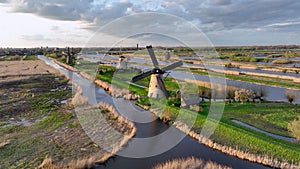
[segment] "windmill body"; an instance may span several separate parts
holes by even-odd
[[[168,93],[162,78],[163,78],[163,74],[170,70],[171,70],[182,65],[183,64],[182,61],[176,62],[163,68],[159,68],[158,62],[153,51],[152,46],[148,46],[146,47],[149,53],[151,59],[154,66],[155,67],[151,70],[142,74],[136,76],[132,78],[132,82],[135,82],[149,76],[151,76],[149,87],[148,96],[150,98],[164,98],[168,97]]]
[[[149,85],[148,97],[151,98],[160,98],[165,97],[165,92],[164,94],[163,90],[159,84],[158,79],[161,78],[162,75],[158,74],[152,74],[151,77]]]
[[[127,62],[125,57],[124,56],[120,56],[117,64],[116,68],[120,70],[124,70],[127,69]]]

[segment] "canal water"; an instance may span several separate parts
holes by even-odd
[[[172,126],[167,125],[157,120],[155,116],[151,113],[143,110],[136,106],[130,101],[119,99],[115,101],[102,89],[97,86],[92,82],[82,77],[76,73],[67,70],[59,66],[52,61],[43,56],[39,56],[39,58],[51,66],[57,69],[71,79],[76,79],[76,83],[83,89],[83,96],[88,97],[90,104],[95,104],[100,101],[112,104],[116,103],[121,105],[114,105],[117,107],[123,106],[122,109],[117,109],[119,113],[133,120],[137,129],[135,137],[131,140],[128,143],[118,154],[124,154],[124,156],[118,155],[110,159],[102,165],[96,167],[100,169],[104,168],[111,169],[129,169],[138,168],[149,169],[158,163],[162,163],[174,159],[194,156],[194,157],[202,159],[206,161],[211,161],[234,168],[253,169],[259,169],[268,168],[268,167],[236,158],[237,157],[230,156],[219,151],[216,151],[207,147],[190,137],[184,135],[183,133]],[[153,156],[141,158],[135,157],[136,158],[126,156],[127,153],[141,153],[150,152],[156,149],[167,147],[169,143],[179,138],[183,138],[177,145],[164,153]],[[142,142],[133,141],[137,138],[146,138],[158,135],[168,130],[168,134],[155,140]],[[129,107],[133,108],[132,110],[133,114],[128,112]],[[145,118],[150,122],[145,122]],[[90,92],[92,88],[94,91]]]
[[[266,101],[284,102],[288,102],[285,96],[286,88],[274,87],[270,86],[251,83],[238,81],[230,80],[226,80],[227,86],[231,86],[239,88],[254,89],[259,89],[261,88],[266,91],[267,95],[265,98]],[[218,78],[189,73],[177,71],[169,71],[171,72],[169,75],[176,79],[180,80],[189,79],[189,78],[206,82],[217,81],[218,81],[222,82],[223,80]],[[136,58],[130,58],[130,62],[137,62],[135,63],[143,64],[148,63],[152,65],[151,60]],[[283,75],[283,73],[281,72],[276,72],[260,70],[255,70],[247,69],[245,71],[263,73],[267,73],[279,75]],[[103,57],[107,57],[109,56],[99,55],[98,54],[98,58],[89,56],[87,56],[83,59],[87,59],[87,60],[92,62],[96,62]],[[299,104],[300,102],[300,90],[291,90],[298,94],[298,96],[294,102],[295,103]],[[286,75],[298,77],[299,75],[300,74],[296,74],[288,73],[284,75]],[[159,61],[159,63],[164,65],[166,64],[170,64],[172,63],[162,62],[164,61]],[[210,68],[216,68],[220,69],[222,67],[214,66],[210,66]],[[143,66],[143,68],[148,70],[150,69],[146,67],[148,66]],[[245,69],[239,69],[239,71],[244,71],[244,70]],[[110,58],[111,60],[111,55]]]

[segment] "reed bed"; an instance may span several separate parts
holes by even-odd
[[[45,158],[41,165],[36,168],[37,169],[90,169],[95,167],[95,158],[93,157],[88,158],[75,160],[72,161],[67,164],[54,164],[53,160],[50,158]]]
[[[298,118],[293,121],[289,123],[288,127],[289,131],[293,134],[292,135],[296,137],[296,139],[300,141],[300,115]]]
[[[99,80],[95,80],[94,83],[105,90],[109,94],[113,97],[118,98],[123,98],[129,100],[137,100],[139,98],[138,95],[128,92],[130,91],[126,89],[121,89],[115,86],[103,81]]]
[[[82,89],[78,86],[79,85],[73,84],[76,90],[76,92],[73,98],[72,97],[72,102],[74,106],[84,106],[88,105],[88,99],[82,96]]]
[[[210,161],[206,162],[204,160],[195,158],[193,157],[188,157],[190,158],[182,159],[176,159],[171,161],[167,161],[166,163],[156,165],[151,169],[231,169],[231,167],[225,166],[220,165],[216,163]]]
[[[269,77],[273,78],[277,78],[287,80],[291,80],[295,82],[296,82],[300,81],[300,79],[292,76],[282,75],[271,74],[263,73],[248,72],[244,72],[245,75],[257,76],[261,76],[271,78]]]
[[[71,66],[63,63],[51,58],[55,63],[67,69],[67,70],[74,71],[75,70],[74,67]]]

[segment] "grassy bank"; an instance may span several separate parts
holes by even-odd
[[[251,160],[251,158],[255,159],[255,162],[260,162],[258,157],[264,156],[260,159],[268,159],[270,161],[273,161],[269,159],[276,159],[277,164],[286,160],[290,163],[299,163],[300,159],[298,155],[300,151],[299,143],[291,143],[279,140],[273,138],[238,125],[231,122],[231,119],[236,119],[273,133],[285,136],[291,136],[288,130],[288,123],[294,120],[299,114],[299,107],[293,105],[282,103],[269,103],[247,103],[243,104],[237,103],[231,104],[227,104],[225,108],[224,115],[211,138],[213,142],[236,149],[246,155],[245,159]],[[210,103],[201,103],[203,111],[199,113],[188,109],[182,109],[185,115],[186,119],[189,120],[189,114],[193,114],[197,113],[197,119],[194,125],[193,129],[196,133],[200,133],[209,111]],[[174,122],[180,109],[173,106],[167,106],[161,118],[165,121]],[[96,77],[100,79],[111,83],[112,72],[109,71]],[[146,90],[140,87],[134,86],[135,90],[144,97],[147,93]],[[121,85],[118,86],[121,88],[128,85],[120,79],[115,79],[113,83]],[[138,83],[142,85],[147,84],[149,79],[145,79]],[[142,107],[149,103],[139,100],[138,103]],[[165,83],[169,87],[168,83],[174,83],[170,86],[176,86],[174,81],[170,80]],[[174,88],[170,87],[169,91],[174,92]],[[210,123],[216,123],[211,118]],[[268,165],[273,165],[269,161]],[[184,122],[189,124],[188,120]],[[233,151],[229,147],[228,150]]]

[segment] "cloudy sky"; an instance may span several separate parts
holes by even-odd
[[[300,44],[300,0],[294,0],[196,0],[84,0],[0,0],[0,17],[1,21],[0,30],[0,47],[25,47],[48,46],[84,46],[95,34],[101,34],[102,39],[108,42],[120,38],[115,31],[127,32],[127,36],[132,36],[133,32],[143,30],[147,31],[158,28],[163,32],[173,31],[173,33],[187,37],[196,37],[183,23],[183,21],[195,26],[205,34],[214,46],[249,45],[275,45]],[[146,15],[148,16],[154,13],[159,13],[159,17],[136,17],[145,12],[152,12]],[[121,17],[130,17],[129,21],[123,19],[119,24],[112,27],[102,28],[112,23],[119,22]],[[162,14],[170,16],[168,17],[160,17]],[[169,18],[177,18],[180,22]],[[191,41],[195,41],[197,38],[192,38]],[[180,30],[177,34],[175,30]]]

